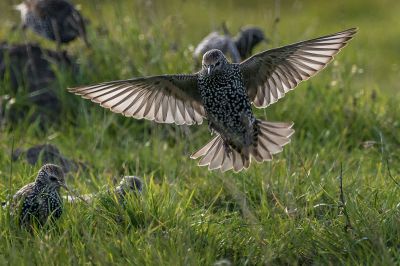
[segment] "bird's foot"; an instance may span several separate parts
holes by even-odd
[[[210,130],[211,135],[214,135],[216,131],[213,129],[212,123],[209,123],[208,126],[209,132]]]

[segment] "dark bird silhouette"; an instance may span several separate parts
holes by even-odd
[[[238,63],[241,61],[241,57],[233,39],[227,34],[222,35],[217,32],[212,32],[204,38],[197,46],[194,51],[193,56],[194,60],[197,62],[202,58],[205,53],[210,50],[215,49],[221,50],[224,54],[231,57],[233,63]]]
[[[82,38],[87,46],[90,47],[86,34],[85,22],[79,11],[67,0],[26,0],[15,7],[20,11],[21,15],[22,24],[24,28],[28,27],[38,34],[57,43],[59,50],[62,43],[68,43],[78,37]]]
[[[23,44],[16,44],[0,43],[0,79],[9,78],[10,90],[8,92],[11,98],[2,100],[1,96],[5,94],[7,90],[0,88],[0,113],[4,113],[4,117],[0,117],[0,123],[9,121],[11,125],[16,124],[22,119],[26,119],[28,114],[28,120],[33,121],[38,120],[41,127],[58,120],[58,117],[61,111],[61,103],[57,91],[56,76],[57,70],[67,71],[72,73],[76,72],[78,68],[73,59],[64,52],[58,52],[40,47],[39,45],[31,43]],[[1,106],[1,102],[10,107],[7,110]],[[16,97],[19,93],[23,93],[25,97]],[[10,99],[16,100],[14,104],[11,104]]]
[[[268,43],[269,41],[265,36],[263,32],[260,28],[256,27],[249,27],[249,26],[241,29],[239,33],[235,36],[234,41],[234,43],[240,55],[240,57],[242,61],[251,56],[253,50],[255,46],[264,41]]]
[[[120,200],[120,201],[124,198],[126,194],[133,192],[134,193],[141,193],[142,191],[142,187],[143,185],[141,179],[135,176],[126,176],[121,179],[121,180],[117,187],[115,188],[115,192],[118,196]]]
[[[66,52],[58,53],[55,51],[43,48],[38,45],[33,43],[21,44],[10,44],[3,42],[5,43],[0,43],[0,78],[3,79],[7,73],[9,73],[11,82],[11,87],[15,92],[20,87],[27,87],[29,92],[34,92],[38,90],[43,90],[44,87],[49,87],[56,79],[55,67],[58,68],[66,68],[75,71],[75,66],[72,58],[70,58]]]
[[[63,155],[57,147],[51,144],[40,144],[32,146],[27,149],[17,148],[12,155],[13,161],[24,160],[31,165],[35,165],[39,162],[43,163],[50,163],[59,165],[63,170],[65,174],[71,171],[86,170],[87,166],[83,163],[68,158]]]
[[[196,47],[194,51],[193,56],[194,60],[196,61],[200,60],[206,52],[213,49],[217,49],[222,51],[225,56],[229,56],[233,63],[239,63],[247,58],[251,55],[254,48],[258,44],[263,41],[268,42],[268,40],[261,29],[257,27],[248,27],[250,26],[242,28],[239,33],[233,38],[230,35],[225,27],[224,34],[216,32],[212,32],[203,39]]]
[[[24,227],[28,227],[36,223],[43,226],[50,217],[53,221],[61,217],[63,209],[63,202],[59,192],[61,187],[68,189],[65,183],[64,174],[62,170],[59,166],[52,164],[45,164],[39,171],[35,181],[22,187],[13,197],[11,202],[10,209],[12,215],[18,215],[19,224]]]
[[[348,30],[310,40],[304,41],[259,53],[239,64],[230,64],[220,50],[210,50],[203,56],[202,69],[194,74],[163,75],[108,82],[95,85],[72,88],[69,91],[91,100],[114,112],[139,119],[143,118],[161,123],[192,124],[201,124],[204,118],[208,119],[210,128],[217,136],[190,157],[194,159],[201,158],[199,165],[206,166],[211,170],[215,169],[240,171],[249,167],[251,159],[261,162],[271,160],[273,155],[282,151],[282,147],[290,142],[290,137],[293,133],[292,123],[272,122],[262,121],[255,118],[251,108],[251,103],[260,108],[264,108],[275,102],[303,81],[313,76],[326,66],[333,58],[353,37],[357,30],[353,28]]]

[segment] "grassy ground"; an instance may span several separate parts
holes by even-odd
[[[85,50],[79,40],[67,47],[82,66],[75,77],[59,72],[56,86],[62,99],[62,123],[55,122],[43,131],[37,124],[26,121],[0,128],[0,200],[4,199],[26,183],[32,181],[40,165],[31,166],[22,161],[11,163],[10,154],[13,148],[43,143],[55,144],[68,157],[86,162],[89,170],[70,174],[66,183],[83,193],[94,192],[109,184],[113,176],[136,174],[144,177],[145,185],[143,197],[131,199],[126,209],[115,208],[96,202],[92,205],[68,205],[57,226],[31,235],[15,226],[4,211],[0,212],[0,264],[132,264],[211,265],[218,260],[227,259],[236,265],[331,264],[398,265],[400,261],[400,136],[400,100],[398,43],[400,28],[397,22],[400,5],[398,1],[282,1],[217,1],[92,1],[75,1],[90,20],[89,37],[93,45],[92,50]],[[223,21],[235,32],[242,24],[254,24],[263,27],[276,46],[356,26],[361,29],[358,35],[327,69],[266,110],[256,110],[257,117],[277,121],[294,121],[296,132],[290,144],[273,162],[255,165],[241,174],[209,172],[187,157],[210,138],[206,125],[188,128],[123,118],[66,92],[65,88],[74,85],[144,75],[192,71],[191,52],[195,43]],[[25,37],[18,31],[12,33],[11,28],[18,17],[10,7],[16,2],[7,0],[0,3],[0,39],[21,43]],[[55,46],[29,33],[26,37],[49,47]],[[340,175],[343,180],[344,208],[340,200]],[[9,86],[3,80],[0,92],[5,92]],[[366,141],[374,141],[374,145],[366,147]],[[273,24],[277,16],[281,21]],[[258,50],[269,48],[261,45]]]

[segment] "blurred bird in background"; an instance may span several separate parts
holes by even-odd
[[[234,42],[237,49],[240,55],[241,61],[242,61],[251,56],[254,48],[259,44],[262,42],[268,43],[270,42],[268,38],[266,38],[261,28],[251,26],[247,26],[243,28],[242,28],[238,34],[234,37]]]
[[[203,55],[208,51],[213,49],[217,49],[222,51],[226,57],[230,57],[233,63],[239,63],[251,55],[254,47],[263,41],[267,43],[270,41],[264,36],[263,31],[257,27],[248,26],[241,29],[239,33],[233,38],[231,36],[225,25],[224,23],[222,27],[225,34],[221,34],[215,31],[206,36],[197,46],[194,51],[193,56],[195,63],[202,59]]]
[[[15,7],[21,14],[22,24],[23,28],[29,28],[38,34],[57,43],[57,47],[58,51],[61,51],[61,44],[68,43],[74,40],[78,37],[82,38],[86,46],[90,47],[86,34],[85,20],[77,9],[67,0],[26,0]]]

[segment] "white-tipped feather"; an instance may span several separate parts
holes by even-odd
[[[190,156],[190,158],[195,159],[199,158],[200,157],[205,155],[206,153],[214,143],[214,142],[222,140],[220,136],[218,135],[203,147],[199,150]]]
[[[205,166],[210,164],[212,160],[215,156],[216,148],[217,147],[219,142],[217,141],[212,144],[212,145],[207,151],[204,157],[200,160],[199,165],[201,166]]]
[[[215,152],[215,154],[211,161],[209,165],[209,170],[217,169],[218,168],[222,165],[224,156],[224,146],[222,141],[221,141],[219,142],[218,143]]]
[[[201,158],[198,164],[200,166],[208,166],[209,170],[219,169],[223,172],[232,169],[236,172],[238,172],[249,167],[252,157],[255,161],[260,162],[272,160],[272,154],[276,154],[282,151],[284,146],[290,142],[290,137],[295,131],[292,129],[293,123],[274,122],[258,121],[259,130],[257,144],[247,148],[243,148],[241,152],[236,150],[232,147],[226,149],[223,139],[219,135],[214,138],[202,148],[191,156],[192,159],[196,159]],[[248,150],[247,154],[243,154],[245,150]]]
[[[225,153],[223,165],[222,163],[221,167],[221,171],[224,172],[229,170],[233,168],[232,155],[230,156],[226,153]],[[218,169],[217,167],[216,169]]]

